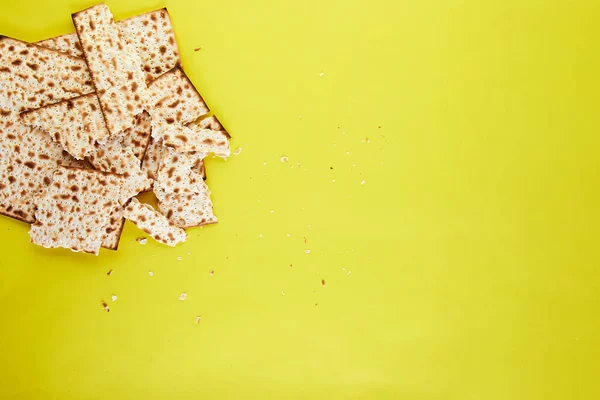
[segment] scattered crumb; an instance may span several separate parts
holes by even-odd
[[[152,276],[150,277],[154,276],[154,272],[153,271],[150,271],[148,272],[149,276]]]
[[[350,155],[350,151],[346,151],[346,155]]]
[[[282,289],[281,294],[284,295],[285,295],[285,293]]]
[[[297,117],[300,119],[302,119],[302,116]]]
[[[334,179],[332,179],[332,183],[335,183],[336,180]]]
[[[301,164],[298,162],[297,165],[299,168]]]
[[[308,227],[308,229],[311,229],[311,224],[309,224]]]
[[[322,77],[324,74],[323,72],[319,72],[321,73],[318,75]]]
[[[102,301],[101,304],[103,308],[106,312],[110,312],[110,309],[108,305],[105,301]]]
[[[366,137],[363,142],[368,143],[366,144],[370,143],[370,139],[367,137]]]
[[[237,147],[233,153],[233,155],[237,156],[238,155],[242,152],[242,147],[240,146],[238,147]]]
[[[348,271],[347,275],[350,275],[352,272],[353,271]]]
[[[326,283],[324,279],[323,280],[322,278],[321,283],[324,288],[326,285]]]
[[[201,47],[198,47],[193,50],[196,51],[196,52],[202,49]]]
[[[380,125],[377,127],[380,129],[383,127]]]
[[[108,271],[106,275],[108,276],[112,275],[114,271],[112,269]]]
[[[214,271],[212,268],[209,273],[210,276],[213,276],[214,275]]]
[[[263,165],[266,166],[267,164],[266,160],[265,162],[264,160]]]
[[[186,299],[187,295],[185,292],[181,292],[183,293],[180,293],[179,297],[179,301],[180,300],[182,301]]]
[[[330,170],[333,170],[333,168],[334,167],[330,166]]]
[[[306,245],[307,241],[306,237],[303,237],[304,242]]]
[[[290,263],[289,268],[292,268],[294,266],[291,264]]]
[[[337,147],[337,144],[335,143],[334,142],[333,147]]]
[[[144,237],[140,237],[136,239],[137,242],[143,245],[145,245],[147,242],[147,238]]]
[[[198,324],[199,324],[200,320],[201,322],[201,317],[199,316],[197,316],[195,320],[195,323]]]
[[[191,255],[191,253],[189,252],[187,252],[187,255]]]
[[[289,233],[288,233],[285,235],[289,237],[292,235]]]
[[[361,185],[364,185],[365,184],[365,180],[364,179],[361,181]]]
[[[346,271],[346,268],[344,267],[342,267],[342,271]]]
[[[113,302],[117,300],[117,296],[113,294],[111,297],[111,301],[113,301]]]
[[[290,168],[292,168],[293,170],[294,166],[293,163]]]
[[[273,213],[275,211],[272,209],[271,208],[270,213]]]
[[[263,236],[261,232],[259,235],[259,238],[262,238]]]
[[[282,156],[281,158],[281,162],[284,163],[288,161],[288,157],[286,156]]]
[[[308,254],[310,254],[311,250],[309,249],[305,249],[305,253]]]
[[[177,258],[178,261],[181,261],[182,259],[181,255],[180,257],[179,255]]]

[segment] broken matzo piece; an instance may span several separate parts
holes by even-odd
[[[131,221],[139,228],[154,238],[158,242],[173,246],[187,239],[187,233],[182,229],[177,227],[173,224],[163,215],[155,211],[151,206],[141,203],[134,198],[125,209],[124,216]]]
[[[120,133],[133,125],[137,115],[142,113],[146,107],[146,81],[141,65],[141,60],[134,47],[127,42],[119,30],[108,7],[104,4],[98,5],[76,13],[72,17],[76,30],[100,103],[107,127],[111,136]]]
[[[123,216],[124,211],[123,207],[118,207],[110,214],[109,219],[109,224],[105,227],[105,232],[102,239],[102,247],[111,250],[117,250],[119,244],[120,238],[124,225],[125,220]]]
[[[35,222],[33,198],[50,182],[54,171],[59,165],[72,166],[83,166],[82,162],[76,160],[71,156],[58,144],[53,142],[46,132],[22,125],[18,121],[18,114],[9,111],[9,115],[0,117],[0,213],[29,223]]]
[[[164,146],[162,146],[162,142],[156,141],[152,138],[151,138],[147,149],[142,162],[142,170],[146,172],[149,177],[153,179],[156,179],[157,174],[161,159],[162,159]]]
[[[156,141],[160,141],[164,136],[170,125],[181,126],[194,121],[209,111],[208,107],[192,83],[179,66],[164,74],[151,83],[148,88],[149,92],[149,109],[152,120],[152,136]]]
[[[75,168],[60,167],[53,175],[52,183],[44,189],[35,202],[37,209],[35,213],[36,221],[31,227],[30,232],[31,242],[47,248],[64,247],[72,250],[92,253],[97,255],[106,233],[106,227],[110,224],[109,217],[119,206],[118,199],[123,177],[98,171]]]
[[[119,21],[116,24],[128,43],[135,47],[141,59],[147,83],[181,63],[179,51],[167,8],[158,10]],[[71,33],[37,42],[38,45],[61,51],[76,57],[83,57],[83,53],[76,33]]]
[[[230,157],[230,151],[229,134],[224,130],[216,130],[203,128],[201,124],[192,123],[185,126],[179,126],[171,125],[167,130],[172,134],[163,134],[163,146],[171,147],[180,152],[194,152],[203,154],[202,158],[206,157],[210,152],[219,157],[226,158]]]
[[[123,138],[120,134],[110,138],[108,142],[102,145],[97,144],[92,152],[87,156],[90,162],[97,170],[119,174],[132,173],[140,169],[140,162],[131,148],[128,148],[123,145]]]
[[[192,153],[180,153],[170,148],[165,148],[159,166],[154,187],[166,193],[197,193],[196,185],[198,180],[203,180],[196,171],[201,159],[199,155]],[[155,192],[160,202],[160,194],[156,189]]]
[[[210,191],[204,181],[200,180],[196,185],[198,193],[178,193],[164,194],[159,203],[159,210],[173,223],[178,226],[183,228],[199,226],[216,223],[219,221],[213,212],[213,205],[210,198]]]
[[[80,97],[56,103],[33,110],[27,111],[21,114],[21,120],[24,124],[37,127],[49,133],[52,138],[63,146],[66,151],[77,159],[82,160],[93,150],[95,145],[102,144],[108,140],[108,133],[96,94],[92,93]]]
[[[3,36],[0,36],[0,109],[5,112],[10,110],[18,113],[37,108],[64,100],[93,92],[92,82],[84,60],[79,58],[72,57],[63,53]]]
[[[123,134],[123,146],[132,150],[133,153],[141,162],[147,150],[151,135],[150,115],[146,112],[142,113],[137,115],[133,126],[127,129]]]

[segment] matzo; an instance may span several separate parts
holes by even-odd
[[[197,193],[196,185],[198,180],[202,180],[199,174],[195,171],[201,160],[198,155],[191,153],[181,153],[169,148],[165,148],[158,170],[154,187],[158,188],[166,193]],[[160,193],[155,189],[155,193],[160,201]]]
[[[179,51],[168,12],[165,8],[116,22],[116,24],[128,43],[135,47],[140,56],[147,83],[181,63]],[[61,51],[76,57],[83,57],[83,53],[76,33],[71,33],[37,42],[38,45]]]
[[[148,13],[120,21],[117,24],[129,44],[136,48],[141,58],[143,69],[146,75],[147,82],[154,80],[162,74],[172,69],[181,62],[179,52],[168,11],[165,8]]]
[[[46,248],[63,247],[76,251],[80,251],[97,254],[101,246],[106,233],[106,227],[110,224],[109,217],[119,206],[118,199],[122,178],[116,175],[93,170],[61,167],[54,173],[51,185],[44,189],[36,201],[37,209],[35,213],[36,221],[31,227],[30,232],[31,241]]]
[[[152,137],[159,142],[168,131],[169,126],[181,126],[194,121],[209,111],[208,107],[192,83],[179,66],[175,68],[159,77],[149,85],[149,110],[152,117]]]
[[[133,154],[141,161],[146,153],[151,136],[151,131],[150,116],[146,111],[141,114],[137,115],[133,126],[127,129],[123,134],[123,146],[132,150]]]
[[[4,112],[9,111],[22,112],[93,92],[92,82],[84,60],[42,47],[6,37],[0,35],[0,109]]]
[[[164,146],[163,147],[161,142],[158,142],[151,138],[147,149],[143,159],[142,166],[142,170],[146,172],[149,177],[153,179],[156,179],[157,174],[161,159],[162,159]]]
[[[73,14],[73,20],[101,106],[108,130],[112,136],[119,133],[134,125],[136,115],[142,113],[146,107],[146,81],[142,70],[140,57],[134,47],[126,41],[115,23],[108,6],[101,4]]]
[[[200,180],[196,185],[197,193],[181,193],[177,194],[173,193],[164,195],[159,203],[159,209],[171,222],[180,227],[184,228],[216,223],[219,221],[213,212],[213,205],[210,198],[210,190],[204,181]]]
[[[155,211],[151,206],[140,203],[135,197],[125,209],[124,216],[149,235],[153,237],[156,241],[172,246],[185,241],[188,238],[186,232],[182,229],[177,227],[173,224],[163,215]]]
[[[94,150],[94,146],[106,142],[109,135],[105,125],[96,93],[86,95],[22,113],[20,118],[24,124],[37,127],[49,133],[52,138],[63,146],[67,152],[79,160],[83,159]]]
[[[84,56],[76,33],[72,33],[50,38],[37,42],[36,43],[37,45],[62,52],[70,55],[74,57],[83,58]]]
[[[33,199],[44,186],[50,183],[54,171],[59,165],[74,166],[83,166],[83,163],[76,160],[72,157],[58,144],[54,142],[44,131],[18,124],[18,114],[9,111],[8,115],[0,116],[0,213],[29,223],[35,221]]]
[[[223,158],[228,158],[230,154],[229,134],[224,130],[215,130],[203,128],[202,125],[193,123],[186,126],[170,126],[167,131],[170,134],[163,134],[163,146],[171,147],[180,152],[194,152],[203,154],[202,158],[211,153]]]

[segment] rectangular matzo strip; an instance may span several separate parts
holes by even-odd
[[[125,209],[124,216],[131,221],[139,228],[159,242],[172,246],[185,241],[188,238],[186,232],[182,229],[175,226],[163,215],[155,211],[151,206],[141,203],[134,198]]]
[[[73,20],[80,43],[99,99],[106,124],[111,135],[117,134],[132,126],[135,122],[135,117],[146,109],[146,83],[144,74],[142,70],[140,57],[134,47],[126,41],[114,21],[111,12],[105,4],[101,4],[73,14]]]

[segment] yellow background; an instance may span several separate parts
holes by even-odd
[[[167,1],[187,72],[233,137],[232,148],[242,146],[242,154],[226,161],[211,159],[206,163],[219,225],[189,230],[189,242],[173,249],[134,241],[144,233],[127,223],[118,252],[102,251],[99,257],[39,248],[29,244],[26,224],[4,218],[0,219],[0,399],[305,399],[600,399],[600,244],[600,112],[598,1],[521,0],[387,1],[308,0],[293,2],[271,0]],[[70,14],[94,3],[87,1],[13,1],[2,1],[1,34],[32,41],[72,31]],[[140,0],[109,3],[117,20],[163,6],[164,1]],[[111,313],[102,311],[101,300],[109,302]]]

